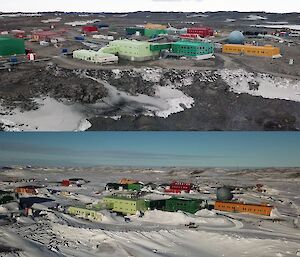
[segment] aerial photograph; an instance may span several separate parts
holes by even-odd
[[[100,257],[104,256],[129,257],[293,257],[300,256],[300,200],[299,196],[300,176],[300,134],[296,132],[257,132],[253,133],[208,132],[204,133],[190,132],[135,132],[93,132],[85,133],[0,133],[1,168],[0,173],[0,257]]]
[[[80,1],[54,0],[50,1],[22,0],[2,1],[0,8],[0,130],[9,131],[116,131],[148,130],[163,131],[295,131],[300,129],[300,5],[296,0],[250,1],[226,0],[118,0],[102,1],[92,0]]]

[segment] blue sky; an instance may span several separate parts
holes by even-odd
[[[180,166],[203,167],[289,167],[300,166],[300,133],[270,133],[262,132],[252,133],[244,132],[240,133],[220,132],[199,133],[195,132],[107,132],[96,133],[0,133],[0,165],[26,164],[37,165],[68,166],[122,165],[127,166]]]
[[[105,12],[118,12],[141,11],[180,11],[193,12],[216,11],[256,11],[279,12],[300,12],[300,7],[299,0],[253,0],[249,1],[241,0],[165,0],[84,0],[86,1],[78,0],[42,0],[39,1],[35,0],[8,0],[10,1],[1,0],[0,11],[6,12],[13,11],[25,11],[29,12],[34,11],[72,11]]]

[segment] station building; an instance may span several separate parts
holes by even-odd
[[[215,207],[213,207],[217,210],[229,212],[243,213],[247,213],[259,215],[270,216],[273,208],[273,206],[260,204],[250,204],[238,202],[228,202],[216,201],[215,203]]]
[[[88,209],[87,208],[75,207],[72,206],[68,208],[67,209],[68,214],[79,216],[85,219],[101,221],[103,217],[103,214],[102,214],[96,210]]]
[[[25,54],[25,43],[23,39],[10,37],[8,36],[0,36],[0,58],[1,56],[20,55]]]
[[[136,214],[137,211],[145,211],[147,208],[145,204],[145,200],[144,199],[130,198],[114,196],[108,196],[103,198],[104,203],[106,204],[107,208],[112,210],[126,215],[131,214]]]
[[[105,53],[99,51],[87,50],[83,49],[81,50],[77,50],[73,52],[73,58],[95,63],[102,64],[117,63],[118,61],[118,56],[117,56],[113,54]]]
[[[156,59],[159,55],[161,51],[151,51],[150,48],[151,43],[144,41],[138,41],[123,39],[125,40],[117,40],[110,42],[109,41],[109,45],[99,50],[102,51],[100,52],[114,54],[119,56],[119,58],[126,59],[132,61],[143,61],[152,60]]]
[[[250,56],[270,57],[275,57],[280,55],[280,48],[269,45],[261,46],[248,45],[234,44],[225,44],[223,47],[222,52],[224,53],[237,54],[242,54]]]
[[[172,44],[172,53],[182,56],[191,57],[196,57],[201,55],[212,54],[214,53],[214,45],[211,43],[205,42],[187,41],[183,40],[173,43]]]

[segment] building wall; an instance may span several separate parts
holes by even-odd
[[[112,54],[107,54],[90,50],[78,50],[73,52],[73,58],[87,61],[95,63],[105,63],[118,62],[118,57]]]
[[[120,198],[106,197],[102,199],[106,204],[106,205],[111,207],[113,211],[119,212],[125,214],[136,214],[137,211],[144,211],[146,210],[145,201],[142,199],[132,199]]]
[[[166,30],[162,29],[145,29],[144,34],[147,37],[151,38],[155,36],[158,36],[160,34],[167,34]]]
[[[103,215],[100,213],[94,210],[91,210],[83,208],[73,207],[69,207],[67,210],[68,213],[73,215],[77,215],[87,219],[98,220],[102,220]]]
[[[172,52],[176,54],[185,56],[190,57],[195,57],[201,55],[209,54],[214,53],[214,45],[210,43],[202,42],[181,41],[180,41],[179,41],[175,43],[172,43]]]
[[[154,59],[159,56],[159,51],[155,52],[151,51],[150,48],[150,43],[148,42],[135,41],[127,40],[116,40],[111,42],[110,42],[108,46],[100,50],[103,51],[101,52],[108,53],[117,54],[120,58],[127,59],[133,61],[143,61],[150,60]]]
[[[167,26],[159,24],[156,24],[148,23],[143,27],[146,29],[156,29],[163,30],[167,28]]]
[[[271,212],[273,208],[272,206],[263,205],[255,204],[248,204],[232,202],[226,202],[216,201],[215,204],[215,209],[217,210],[231,212],[242,212],[255,214],[260,215],[270,216]]]
[[[7,56],[12,55],[25,54],[25,43],[23,39],[6,37],[0,37],[0,56]]]
[[[140,34],[140,35],[144,36],[145,32],[145,30],[146,29],[142,28],[128,27],[130,28],[126,28],[126,34],[129,35],[133,35],[137,33],[135,32],[139,32]]]
[[[194,213],[201,209],[200,204],[201,201],[197,199],[184,199],[176,198],[166,199],[166,211],[175,212],[179,210],[191,213]]]
[[[245,45],[225,44],[223,47],[222,52],[224,53],[243,54],[251,56],[255,56],[270,57],[281,54],[280,53],[280,48],[271,46],[259,46]]]

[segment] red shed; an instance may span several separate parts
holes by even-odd
[[[165,192],[174,193],[181,193],[183,191],[187,193],[191,192],[192,184],[188,183],[177,182],[173,182],[171,183],[169,188],[166,188]]]
[[[70,181],[68,180],[62,180],[61,185],[62,186],[66,187],[70,186]]]
[[[83,32],[88,33],[94,32],[98,32],[98,28],[95,26],[83,26],[82,29]]]
[[[201,37],[206,37],[213,36],[214,34],[214,30],[212,28],[208,27],[195,27],[193,28],[188,28],[187,31],[188,34],[195,34],[200,36]]]

